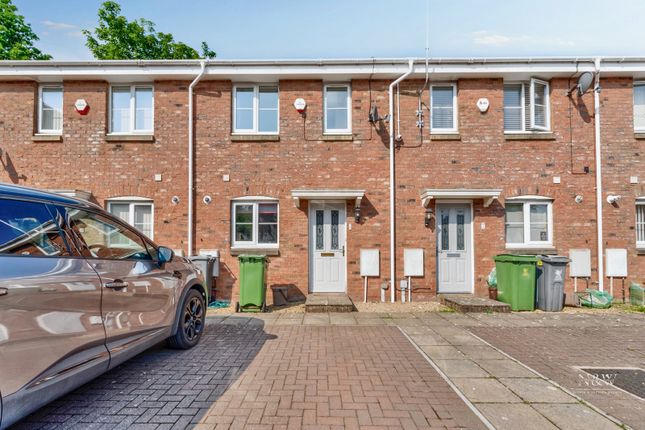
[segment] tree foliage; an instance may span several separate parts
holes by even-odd
[[[0,0],[0,60],[50,60],[51,56],[43,53],[32,44],[39,40],[38,36],[34,33],[29,24],[25,22],[24,17],[18,14],[17,6],[13,5],[11,0]]]
[[[215,57],[216,53],[209,48],[206,42],[201,43],[201,54],[193,48],[181,42],[175,41],[173,35],[168,33],[156,32],[154,23],[144,19],[129,21],[121,14],[121,8],[119,4],[113,1],[105,1],[98,11],[99,25],[93,32],[89,30],[82,30],[87,39],[86,45],[97,59],[103,60],[124,59],[187,59],[210,58]]]

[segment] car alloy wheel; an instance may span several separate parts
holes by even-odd
[[[192,297],[187,303],[184,310],[183,329],[187,340],[191,342],[198,338],[203,328],[203,319],[204,309],[201,300],[197,297]]]

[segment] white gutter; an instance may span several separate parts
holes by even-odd
[[[200,62],[201,69],[200,73],[194,79],[189,86],[188,103],[189,114],[188,133],[188,220],[187,224],[188,234],[188,241],[187,258],[193,254],[193,245],[194,239],[193,235],[194,211],[194,132],[193,95],[193,90],[196,85],[201,79],[204,74],[206,69],[206,64],[204,60]]]
[[[601,168],[601,136],[600,132],[601,128],[600,118],[600,72],[601,58],[599,57],[594,60],[595,69],[594,102],[595,147],[596,188],[597,222],[597,248],[598,270],[598,289],[603,292],[604,279],[603,254],[603,226],[602,193],[603,195]]]
[[[390,218],[390,282],[391,302],[395,303],[395,289],[396,285],[395,278],[395,262],[396,258],[395,253],[395,192],[394,149],[394,96],[393,92],[395,87],[412,73],[414,68],[414,59],[409,59],[409,70],[389,85],[389,119],[390,125],[389,148],[389,168],[390,208],[389,214]]]

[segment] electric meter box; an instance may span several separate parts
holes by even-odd
[[[379,249],[360,249],[360,275],[363,277],[376,277],[380,276],[380,254]]]
[[[414,249],[408,248],[404,250],[404,276],[409,277],[420,277],[424,276],[424,249]]]

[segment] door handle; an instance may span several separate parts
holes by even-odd
[[[3,296],[8,294],[8,289],[6,288],[0,288],[0,296]]]
[[[343,246],[342,249],[342,256],[345,256],[345,246]]]
[[[111,282],[109,282],[103,285],[107,288],[114,289],[121,289],[125,288],[129,286],[129,283],[118,279]]]

